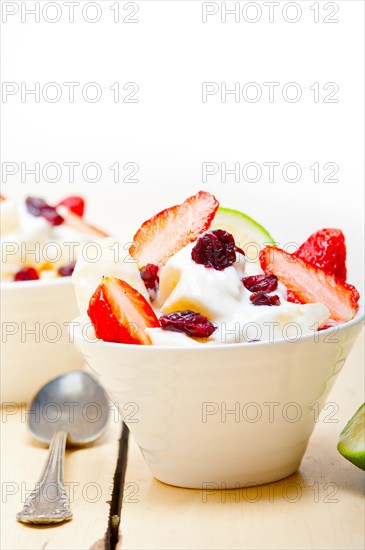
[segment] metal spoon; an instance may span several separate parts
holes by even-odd
[[[49,453],[40,478],[35,488],[25,502],[23,510],[16,515],[17,519],[23,523],[42,524],[58,523],[72,519],[72,514],[63,481],[66,439],[68,444],[81,447],[94,441],[101,436],[107,425],[109,414],[109,400],[104,390],[96,380],[86,372],[80,371],[74,371],[61,376],[47,383],[35,396],[28,412],[28,425],[34,437],[44,443],[50,443]]]

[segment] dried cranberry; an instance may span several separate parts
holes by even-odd
[[[274,295],[270,296],[261,291],[260,292],[256,292],[254,293],[250,296],[250,300],[254,305],[259,306],[263,305],[274,306],[279,306],[280,304],[280,299],[278,295]]]
[[[236,247],[234,239],[232,235],[226,231],[219,229],[204,233],[198,240],[192,251],[192,259],[198,264],[202,264],[206,267],[218,270],[223,270],[233,264],[236,260]]]
[[[38,217],[42,215],[42,209],[48,206],[45,200],[44,199],[35,197],[28,197],[26,200],[26,205],[28,212],[34,216]]]
[[[74,270],[75,266],[75,262],[70,262],[70,263],[66,265],[59,268],[58,270],[58,274],[62,277],[66,277],[71,276]]]
[[[51,225],[56,226],[60,225],[64,222],[64,218],[58,214],[56,208],[47,204],[42,198],[28,197],[26,200],[26,206],[29,213],[37,217],[41,216],[45,218]]]
[[[242,282],[246,289],[252,292],[260,292],[258,291],[267,292],[271,292],[277,289],[278,283],[278,278],[273,274],[260,274],[258,275],[250,276],[243,279],[242,278]]]
[[[204,338],[208,338],[216,331],[217,327],[204,316],[190,310],[184,310],[182,311],[175,312],[161,316],[159,320],[161,325],[161,328],[168,331],[181,332],[193,337]]]
[[[159,277],[158,275],[159,267],[153,264],[149,263],[144,266],[140,271],[140,275],[147,289],[153,291],[157,291],[159,284]]]
[[[25,267],[20,270],[16,273],[14,277],[14,281],[18,282],[21,281],[38,280],[40,278],[36,269],[32,267]]]
[[[42,209],[41,216],[45,218],[51,225],[56,226],[60,225],[64,222],[64,218],[58,214],[57,209],[51,206],[47,206]]]

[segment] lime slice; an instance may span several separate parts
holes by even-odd
[[[358,467],[365,471],[365,402],[350,420],[340,434],[339,442],[337,448],[341,455]]]
[[[253,262],[259,261],[259,251],[267,245],[273,245],[275,243],[272,237],[266,229],[256,221],[247,215],[239,211],[220,207],[217,212],[211,224],[211,229],[224,229],[234,236],[237,246],[243,249],[247,258]]]

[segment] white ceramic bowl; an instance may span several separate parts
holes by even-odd
[[[29,402],[43,384],[66,371],[82,368],[84,361],[70,341],[67,323],[75,317],[78,313],[71,277],[48,280],[17,282],[9,282],[1,284],[1,321],[2,335],[1,358],[1,404]]]
[[[220,487],[240,487],[271,482],[292,474],[299,467],[317,418],[363,324],[363,313],[359,313],[355,319],[341,326],[337,332],[330,328],[307,336],[296,342],[253,343],[182,348],[123,345],[84,339],[82,325],[75,330],[75,342],[89,364],[121,411],[154,476],[165,483],[189,488]]]

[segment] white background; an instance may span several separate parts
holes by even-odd
[[[51,2],[44,16],[42,11],[47,2],[40,1],[40,23],[23,9],[34,9],[35,2],[2,2],[2,80],[24,89],[56,82],[62,91],[62,97],[55,103],[29,95],[22,99],[20,92],[2,96],[2,164],[12,162],[20,169],[3,184],[6,195],[45,193],[50,197],[65,195],[69,190],[90,195],[89,214],[105,227],[131,234],[145,217],[201,188],[213,190],[226,206],[238,208],[257,218],[280,241],[300,241],[320,227],[335,226],[344,228],[350,252],[349,277],[358,284],[362,280],[363,252],[363,119],[363,2],[350,0],[333,2],[298,1],[291,8],[286,1],[275,7],[273,23],[269,21],[269,7],[258,1],[249,9],[246,2],[236,2],[248,20],[263,10],[257,23],[247,22],[241,12],[239,23],[229,14],[225,23],[221,22],[222,4],[216,3],[218,13],[202,21],[203,1],[137,1],[136,23],[122,22],[135,9],[120,1],[120,22],[115,24],[112,8],[117,2],[97,1],[101,19],[92,24],[82,17],[82,9],[88,2],[81,0],[75,7],[75,22],[69,23],[69,11],[64,2]],[[227,176],[226,184],[219,173],[202,182],[203,162],[235,164],[258,163],[263,171],[260,181],[235,181],[234,176]],[[262,98],[254,104],[228,95],[225,104],[218,93],[202,101],[202,82],[226,82],[227,88],[253,82],[262,90]],[[20,163],[31,169],[37,161],[41,167],[50,162],[58,163],[63,170],[59,182],[36,181],[30,173],[22,180]],[[95,185],[85,181],[78,167],[74,184],[63,162],[98,163],[103,173]],[[117,161],[122,169],[128,161],[138,164],[137,183],[114,182],[110,166]],[[119,81],[122,98],[131,90],[123,91],[126,82],[138,83],[137,103],[114,102],[113,91],[108,88]],[[328,172],[321,169],[319,182],[314,182],[314,172],[308,168],[317,162],[321,167],[329,162],[338,164],[337,182],[323,182]],[[80,91],[88,82],[98,82],[103,96],[94,104],[83,99]],[[291,161],[301,166],[302,176],[296,183],[284,180],[280,169]],[[302,91],[302,98],[294,103],[283,100],[283,85],[295,81]],[[333,88],[322,89],[329,81],[338,84],[337,103],[326,103],[322,100]],[[64,82],[78,82],[74,103],[70,103]],[[280,162],[271,183],[264,162]],[[268,89],[263,82],[278,82],[273,102],[269,102]],[[319,82],[319,102],[314,102],[314,91],[308,88]],[[91,20],[97,11],[91,6],[86,13]],[[301,16],[296,23],[286,21],[297,14]],[[338,19],[337,23],[324,23],[325,18]],[[320,22],[314,23],[316,4]],[[60,15],[60,21],[53,23],[46,21]],[[235,2],[226,2],[226,8],[234,8]]]

